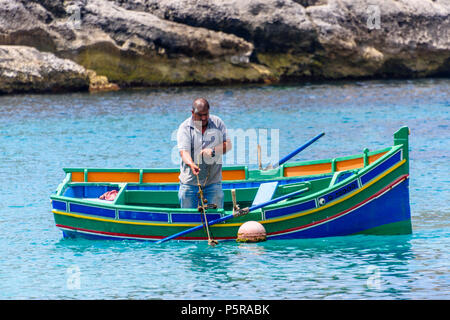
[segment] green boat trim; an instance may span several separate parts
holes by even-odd
[[[408,185],[409,167],[408,139],[409,129],[404,127],[394,134],[394,146],[369,152],[366,148],[361,154],[331,159],[286,163],[275,169],[265,171],[257,170],[248,170],[246,166],[228,167],[223,169],[240,175],[244,178],[224,181],[225,209],[207,209],[208,220],[232,214],[231,189],[235,189],[240,207],[251,204],[260,184],[269,181],[279,181],[273,198],[279,197],[308,186],[309,190],[300,196],[269,205],[242,216],[210,227],[218,239],[233,239],[242,223],[251,220],[258,221],[266,227],[269,237],[276,238],[293,238],[365,233],[406,233],[411,231]],[[178,174],[178,169],[115,169],[93,168],[64,168],[65,178],[50,198],[54,202],[53,209],[56,224],[67,234],[91,234],[116,238],[134,238],[156,240],[197,225],[200,221],[187,221],[200,215],[196,209],[179,209],[177,194],[177,183],[143,183],[145,173],[163,173]],[[78,196],[90,189],[97,190],[118,189],[117,197],[112,202]],[[298,172],[311,168],[329,168],[329,171],[310,175],[286,176],[286,170],[293,168]],[[99,179],[112,172],[119,174],[112,177],[118,179],[131,177],[132,182],[89,182],[89,178]],[[205,236],[203,231],[196,231],[183,240],[202,240]],[[343,165],[348,166],[362,165],[361,167],[344,170],[337,170]],[[334,230],[323,230],[322,225],[333,226]],[[353,218],[354,228],[347,222]],[[76,181],[72,179],[74,174],[78,174]],[[377,208],[385,211],[377,213]]]

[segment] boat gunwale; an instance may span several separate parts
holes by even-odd
[[[310,201],[323,195],[336,190],[353,180],[357,180],[363,175],[377,166],[395,154],[399,150],[403,148],[403,145],[395,145],[390,147],[378,150],[372,153],[377,154],[384,152],[386,153],[365,167],[357,169],[350,169],[339,172],[353,172],[355,173],[333,185],[306,196],[288,200],[281,203],[276,203],[263,208],[265,211],[277,209],[304,202]],[[171,208],[144,206],[137,206],[117,204],[115,202],[109,203],[95,203],[84,198],[75,198],[63,196],[59,194],[54,194],[49,197],[53,200],[88,205],[95,207],[122,210],[161,212],[177,212],[191,213],[198,212],[197,209]],[[66,175],[64,187],[60,185],[59,192],[60,194],[67,186],[80,185],[84,186],[89,185],[101,185],[118,186],[123,191],[129,183],[117,182],[76,182],[72,184]],[[278,181],[283,180],[288,180],[297,178],[300,176],[287,177],[271,178]],[[208,210],[209,213],[220,213],[221,215],[228,211],[221,209]],[[309,175],[304,177],[319,177],[324,176],[328,177],[332,172],[329,173],[316,175]],[[249,178],[248,180],[236,180],[235,183],[251,182]],[[133,182],[129,184],[148,185],[155,185],[152,183],[141,184]],[[344,158],[357,158],[362,155],[357,155]],[[263,179],[255,179],[251,181],[260,181]],[[126,169],[115,169],[118,170],[128,170]],[[143,169],[133,169],[138,171]],[[228,181],[225,183],[234,183]],[[71,174],[68,171],[67,175]]]
[[[317,207],[300,212],[286,214],[278,217],[267,219],[262,218],[260,223],[265,224],[295,219],[299,217],[311,214],[327,209],[352,197],[368,188],[397,169],[405,163],[406,163],[406,159],[402,159],[402,160],[384,172],[362,187],[354,190],[348,194],[326,205]],[[192,222],[174,223],[151,221],[153,222],[143,222],[142,220],[114,219],[92,215],[67,212],[63,212],[53,209],[52,212],[56,214],[60,214],[70,216],[77,218],[82,218],[113,223],[120,223],[138,225],[170,227],[189,227],[198,225],[198,222]],[[225,222],[227,223],[217,224],[211,227],[235,227],[239,226],[244,222]],[[409,174],[406,174],[401,176],[397,184],[408,178]],[[263,209],[254,210],[253,214],[263,214]],[[187,209],[191,210],[197,213],[197,209]]]
[[[297,178],[302,176],[291,176],[287,177],[280,174],[284,172],[284,168],[301,167],[311,165],[329,163],[357,159],[362,158],[365,156],[364,152],[358,154],[333,158],[314,160],[299,161],[286,163],[275,169],[270,169],[266,171],[255,169],[249,170],[247,165],[229,166],[223,166],[222,170],[225,171],[244,170],[246,178],[238,180],[224,180],[223,183],[238,183],[243,181],[250,182],[274,179],[280,180]],[[98,168],[64,167],[63,170],[66,174],[73,173],[88,172],[108,172],[131,173],[168,173],[175,173],[179,172],[179,168],[145,168],[141,169],[137,168]],[[373,164],[392,150],[392,148],[396,145],[366,152],[369,157],[382,153],[385,153],[373,162],[368,165],[369,166]],[[130,182],[129,183],[141,185],[178,185],[180,182],[152,182],[148,183]],[[304,177],[308,177],[326,175],[332,174],[334,172],[327,172],[323,173],[310,175],[304,175]],[[256,177],[258,178],[250,177],[252,172],[266,172],[261,176]],[[98,182],[80,181],[77,183],[109,183],[107,182]],[[263,179],[264,175],[268,175],[266,179]],[[122,183],[120,182],[110,182],[113,183]],[[359,168],[360,170],[367,167]],[[349,171],[354,169],[344,170]]]
[[[305,202],[320,197],[321,194],[326,194],[335,191],[340,188],[348,184],[352,181],[358,181],[360,178],[362,176],[376,167],[381,164],[402,149],[403,145],[397,145],[390,148],[391,150],[387,152],[382,156],[376,160],[371,164],[365,167],[357,169],[351,169],[339,172],[343,173],[348,172],[353,172],[355,173],[331,186],[324,188],[320,190],[315,193],[310,194],[305,197],[301,197],[288,200],[284,203],[283,201],[284,206],[297,204],[304,201]],[[283,205],[277,204],[273,204],[262,208],[266,211],[269,210],[273,210],[279,207],[278,206],[282,207]],[[361,186],[358,182],[358,188],[350,193],[352,194],[359,189],[361,189]],[[405,159],[401,158],[400,162]],[[338,174],[338,171],[334,172]]]

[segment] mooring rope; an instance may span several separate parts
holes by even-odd
[[[203,191],[203,187],[206,186],[206,183],[209,177],[210,171],[210,167],[208,167],[208,172],[202,188],[202,186],[200,182],[199,176],[197,173],[197,181],[199,190],[199,194],[201,202],[201,206],[198,207],[201,212],[203,213],[202,222],[206,228],[206,230],[208,238],[208,244],[212,246],[214,246],[219,243],[211,237],[210,233],[207,219],[206,214],[206,208],[205,203],[209,202],[204,197]],[[200,167],[200,160],[201,154],[199,154],[197,160],[197,166]]]

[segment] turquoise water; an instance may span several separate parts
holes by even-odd
[[[0,97],[0,289],[0,299],[450,299],[450,181],[448,168],[450,149],[450,79],[428,79],[413,81],[378,81],[278,86],[260,86],[139,90],[100,94],[22,95]],[[208,97],[212,106],[211,113],[219,115],[231,129],[279,129],[279,149],[281,157],[324,130],[326,135],[299,155],[296,159],[307,160],[357,154],[367,147],[372,150],[389,146],[394,142],[392,135],[400,126],[407,125],[411,128],[410,142],[411,170],[410,182],[413,234],[405,236],[354,236],[308,240],[272,241],[255,244],[222,243],[213,249],[204,243],[170,242],[159,246],[149,242],[64,239],[54,224],[49,197],[64,177],[62,167],[174,167],[170,159],[175,142],[171,139],[173,131],[188,116],[191,101],[198,96]]]

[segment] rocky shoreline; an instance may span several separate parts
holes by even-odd
[[[0,93],[34,92],[103,91],[132,87],[192,85],[216,85],[242,83],[277,83],[289,81],[304,81],[346,79],[450,77],[450,0],[381,0],[376,2],[368,0],[204,0],[72,0],[0,0]]]

